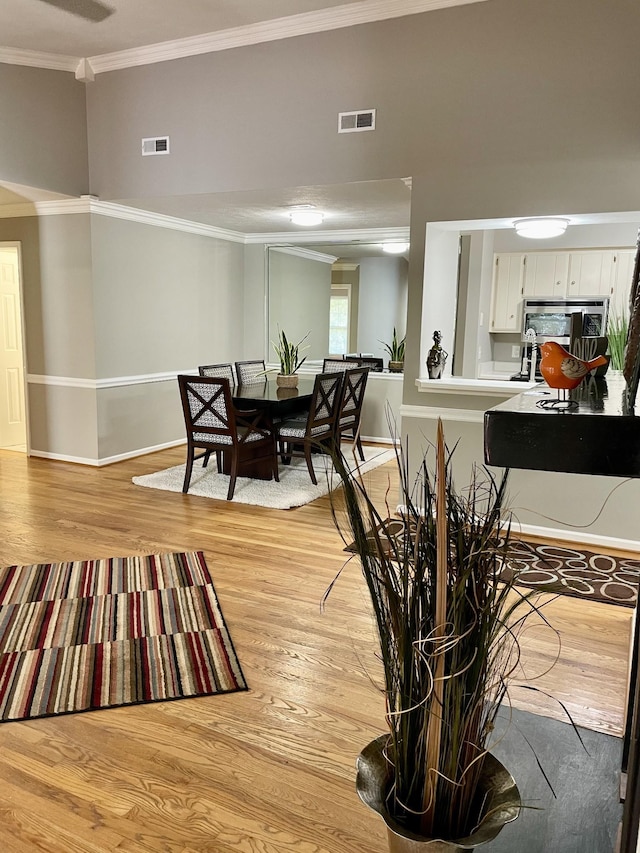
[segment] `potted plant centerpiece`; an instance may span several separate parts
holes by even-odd
[[[297,343],[293,343],[288,340],[284,330],[279,331],[278,342],[271,342],[280,362],[280,370],[276,377],[276,382],[279,387],[290,388],[295,388],[298,384],[298,377],[297,372],[307,358],[305,357],[300,357],[301,346],[310,334],[309,332]]]
[[[397,334],[396,329],[394,326],[392,340],[390,344],[381,341],[389,356],[389,360],[388,367],[390,372],[402,372],[404,367],[405,345],[406,336],[399,340]]]
[[[401,497],[399,518],[385,519],[378,512],[363,482],[338,451],[333,454],[336,471],[343,481],[342,496],[333,501],[334,520],[350,550],[358,556],[371,599],[380,645],[388,732],[365,746],[357,761],[357,792],[363,801],[382,816],[387,826],[390,853],[438,853],[471,849],[495,837],[505,824],[519,816],[520,798],[514,779],[491,753],[493,724],[512,675],[519,665],[519,636],[528,618],[539,613],[531,592],[515,589],[516,571],[505,582],[500,576],[509,546],[510,523],[504,512],[506,474],[498,481],[485,468],[474,472],[470,486],[461,494],[455,489],[441,425],[439,421],[434,474],[430,472],[425,455],[415,481],[410,478],[402,447],[397,450]]]

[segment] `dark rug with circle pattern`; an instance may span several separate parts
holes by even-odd
[[[587,550],[579,546],[572,547],[550,543],[536,543],[512,538],[509,559],[501,574],[501,579],[510,580],[513,574],[517,574],[516,584],[552,594],[563,594],[585,599],[631,607],[635,607],[640,579],[640,558],[619,557]],[[387,519],[377,526],[377,535],[369,534],[373,545],[377,540],[386,551],[403,540],[406,534],[405,520],[396,517]],[[352,544],[346,547],[345,551],[355,551]]]
[[[632,607],[636,605],[638,586],[640,579],[640,559],[614,556],[590,551],[579,546],[571,547],[549,543],[534,543],[517,540],[512,543],[509,563],[500,575],[506,579],[517,572],[517,585],[535,588],[545,592],[565,594],[587,599]]]

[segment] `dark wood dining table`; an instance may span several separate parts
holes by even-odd
[[[276,379],[268,379],[264,382],[239,385],[232,387],[232,396],[235,407],[240,410],[245,409],[266,409],[274,420],[283,418],[301,412],[308,412],[315,382],[315,376],[300,376],[298,382],[298,388],[279,388]]]
[[[273,421],[280,420],[297,415],[304,416],[309,410],[315,382],[315,376],[299,377],[298,388],[279,388],[275,379],[268,379],[264,382],[238,385],[231,388],[234,407],[238,410],[264,409]],[[264,458],[254,461],[248,459],[241,464],[240,476],[250,477],[256,479],[271,479],[272,473],[269,460]],[[230,474],[225,453],[223,471]]]

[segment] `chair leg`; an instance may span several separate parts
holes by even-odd
[[[365,457],[359,433],[358,432],[355,439],[361,460],[363,462],[365,461]]]
[[[230,480],[227,497],[227,501],[232,500],[235,489],[236,479],[237,479],[238,461],[238,456],[236,452],[232,458],[231,463],[230,476]]]
[[[203,468],[206,468],[208,464],[210,456],[212,451],[208,450],[204,455]]]
[[[310,477],[313,484],[317,486],[317,480],[315,472],[313,465],[311,451],[311,446],[308,442],[305,445],[305,456]]]
[[[222,460],[222,451],[218,450],[216,450],[216,461],[218,473],[222,473],[223,469]]]
[[[183,484],[182,492],[187,494],[189,486],[192,472],[194,457],[194,447],[189,447],[187,451],[187,459],[186,463],[185,476]]]

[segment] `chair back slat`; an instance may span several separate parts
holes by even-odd
[[[339,414],[339,420],[346,418],[352,419],[360,416],[366,387],[369,370],[369,367],[360,367],[346,371],[344,377]]]
[[[264,360],[253,360],[249,361],[235,362],[236,373],[238,384],[252,384],[265,381],[265,364]]]
[[[322,373],[333,372],[342,372],[347,370],[354,365],[344,359],[339,359],[325,358],[323,361]]]
[[[337,416],[343,377],[343,373],[335,371],[316,375],[314,389],[307,424],[307,435],[321,427],[334,425]]]
[[[232,363],[218,363],[220,364],[202,365],[198,367],[199,375],[217,378],[224,378],[228,379],[231,385],[235,385],[235,378]]]
[[[187,431],[193,434],[198,433],[202,435],[221,436],[225,435],[233,437],[236,431],[235,413],[231,397],[229,380],[225,378],[180,376],[178,377]]]

